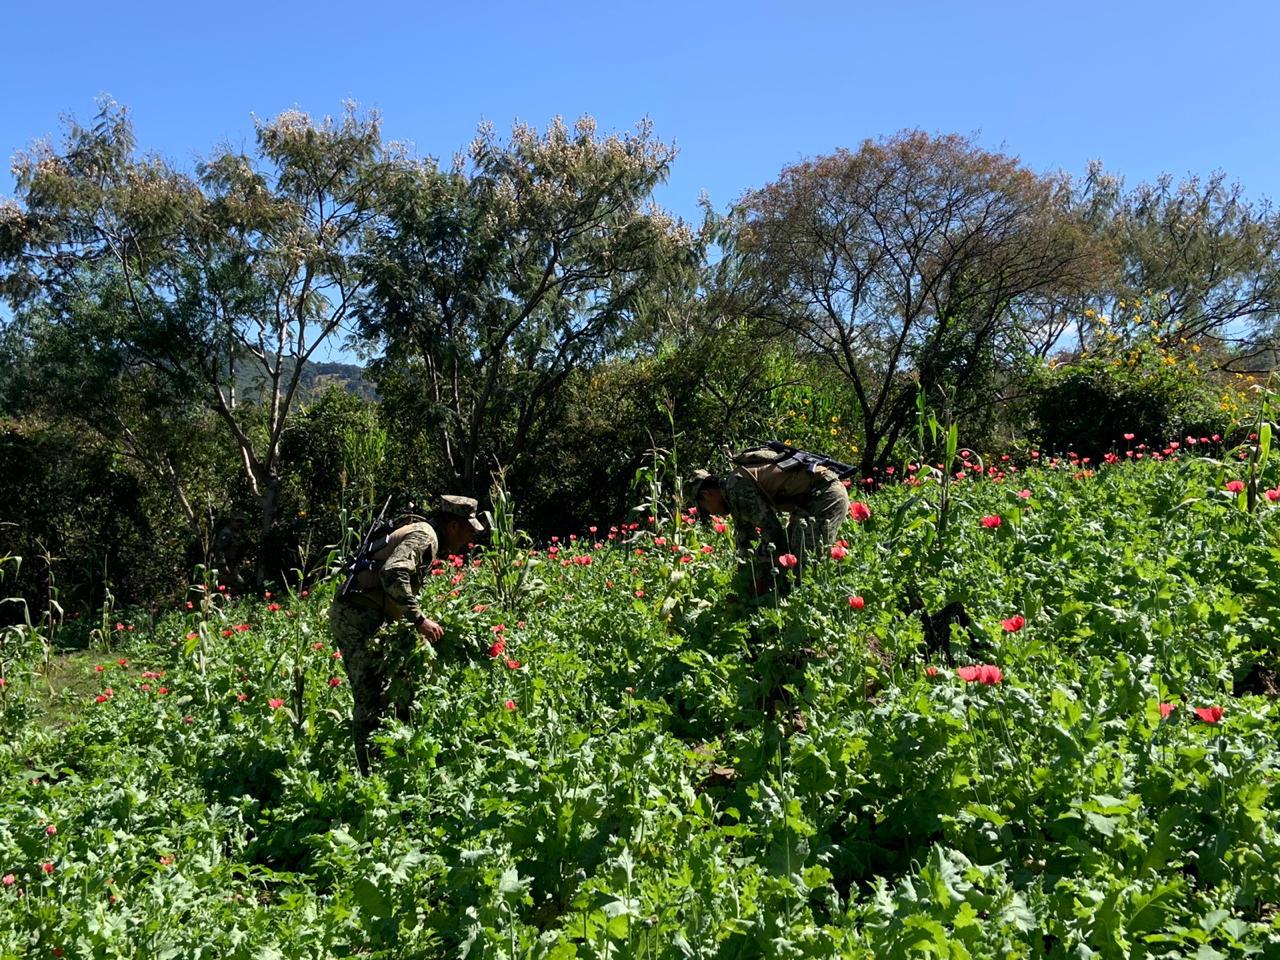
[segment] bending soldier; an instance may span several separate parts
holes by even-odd
[[[443,639],[443,628],[424,614],[417,599],[424,577],[438,557],[462,553],[484,528],[477,516],[478,503],[472,498],[444,495],[439,506],[428,518],[406,517],[369,554],[370,567],[353,575],[330,607],[330,630],[341,653],[354,698],[352,729],[357,764],[364,775],[369,771],[368,741],[390,706],[399,720],[408,721],[413,692],[414,632],[434,644]],[[384,624],[399,624],[399,629],[379,631]]]
[[[790,554],[796,558],[793,573],[798,574],[807,556],[825,551],[834,544],[850,507],[847,489],[836,470],[822,464],[825,460],[778,446],[750,449],[730,457],[734,469],[720,478],[702,469],[693,474],[694,495],[701,518],[728,514],[733,518],[735,543],[740,556],[751,560],[752,593],[757,596],[770,588],[771,576],[780,557]],[[790,514],[785,530],[778,516],[779,510]]]
[[[245,556],[244,528],[245,516],[238,513],[232,516],[227,524],[218,530],[210,546],[210,560],[219,573],[219,583],[237,591],[241,588],[241,566]]]

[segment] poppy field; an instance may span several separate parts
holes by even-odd
[[[779,570],[796,588],[745,600],[728,525],[663,510],[655,470],[654,523],[603,523],[535,546],[502,510],[491,546],[442,563],[426,581],[424,601],[447,635],[403,667],[421,679],[412,723],[384,728],[374,777],[355,775],[347,680],[325,624],[333,586],[229,600],[218,594],[162,615],[119,616],[82,652],[55,651],[37,628],[6,632],[0,659],[0,957],[305,958],[338,957],[607,958],[677,957],[1204,958],[1280,955],[1280,719],[1276,707],[1280,617],[1280,520],[1264,440],[1246,461],[1225,449],[1164,448],[1158,460],[1119,446],[1111,464],[1029,457],[986,465],[975,457],[944,484],[903,464],[895,482],[861,495],[829,557]]]

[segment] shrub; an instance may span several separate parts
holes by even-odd
[[[1197,436],[1227,432],[1228,420],[1218,404],[1218,387],[1208,376],[1188,371],[1185,367],[1144,356],[1127,361],[1092,357],[1055,368],[1044,368],[1032,377],[1030,394],[1031,434],[1044,448],[1052,450],[1071,448],[1084,455],[1097,456],[1121,444],[1124,433],[1135,434],[1134,443],[1161,443],[1190,434]]]

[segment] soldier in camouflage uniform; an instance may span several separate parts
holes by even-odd
[[[407,721],[413,696],[416,643],[413,631],[433,644],[442,640],[444,629],[420,610],[418,596],[424,578],[438,557],[462,553],[484,528],[477,516],[478,503],[472,498],[444,495],[437,510],[427,519],[408,517],[388,535],[386,545],[372,555],[375,567],[354,576],[329,609],[330,629],[340,652],[353,694],[352,732],[358,766],[365,775],[369,769],[368,741],[389,708],[401,722]]]
[[[791,553],[797,560],[792,572],[797,578],[807,556],[824,552],[835,543],[841,525],[849,513],[848,489],[834,471],[823,466],[812,470],[772,450],[762,448],[744,451],[730,458],[735,467],[722,478],[703,470],[696,471],[691,478],[700,517],[730,514],[734,522],[734,539],[739,555],[750,562],[751,592],[757,596],[770,588],[778,558]],[[779,511],[789,512],[789,522],[785,530],[778,516]],[[784,592],[790,587],[785,576],[778,584]]]
[[[241,588],[241,569],[245,554],[244,530],[245,515],[237,513],[232,516],[227,524],[217,531],[210,546],[210,560],[219,573],[219,583],[238,592]]]

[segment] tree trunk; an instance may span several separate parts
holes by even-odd
[[[262,516],[256,568],[256,581],[259,589],[265,584],[267,575],[266,564],[266,553],[279,503],[280,478],[274,471],[267,474],[262,492]]]

